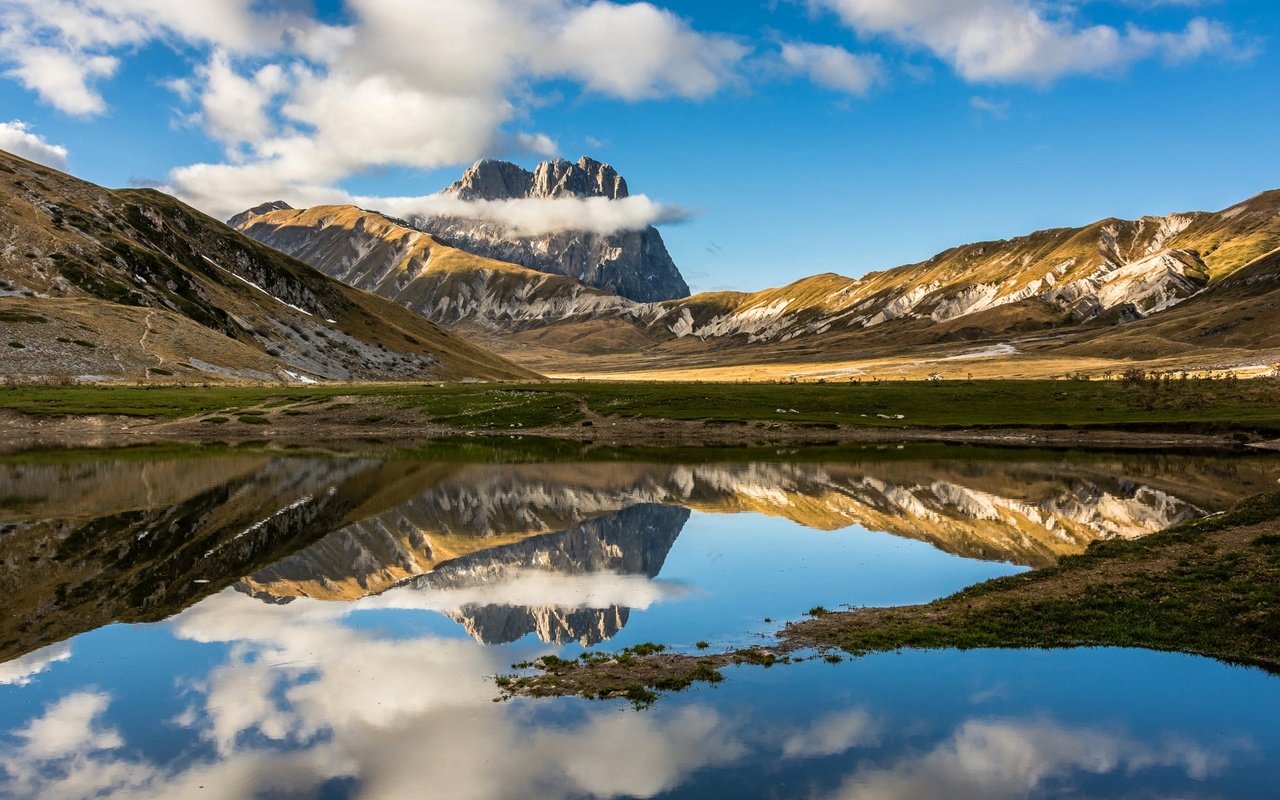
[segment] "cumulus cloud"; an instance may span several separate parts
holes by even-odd
[[[64,113],[87,117],[107,110],[101,88],[134,50],[157,40],[191,53],[199,63],[193,73],[164,80],[185,106],[183,116],[228,148],[226,161],[176,167],[166,186],[203,210],[222,216],[274,196],[311,203],[343,201],[342,181],[372,169],[403,167],[429,169],[470,163],[479,157],[507,153],[557,155],[558,146],[545,132],[508,129],[524,123],[542,81],[570,81],[588,92],[628,101],[668,97],[703,99],[733,81],[750,48],[729,37],[697,31],[683,18],[649,3],[622,3],[605,0],[422,0],[409,6],[398,0],[346,0],[343,24],[326,25],[305,13],[306,4],[283,0],[192,0],[178,4],[162,0],[0,0],[0,69]],[[648,206],[643,199],[612,210],[567,204],[539,216],[584,218],[590,226],[619,227],[671,213]],[[548,224],[519,209],[474,209],[476,215],[513,217],[532,231]]]
[[[1121,29],[1113,26],[1083,24],[1071,6],[1030,0],[811,0],[815,5],[829,9],[860,34],[887,36],[909,45],[922,47],[951,64],[964,79],[972,81],[1046,83],[1072,73],[1106,73],[1150,57],[1180,60],[1233,51],[1233,36],[1224,25],[1201,18],[1191,21],[1183,31],[1154,32],[1133,24]]]
[[[15,732],[15,737],[22,742],[21,749],[24,754],[35,759],[57,757],[76,752],[117,748],[123,743],[119,733],[112,729],[100,727],[99,718],[106,710],[110,700],[106,694],[95,692],[76,692],[65,697],[47,709],[45,714],[29,723],[26,727]]]
[[[0,63],[8,76],[18,81],[56,109],[75,116],[91,116],[107,110],[98,84],[116,73],[121,55],[151,41],[219,47],[238,53],[267,53],[288,39],[314,39],[316,29],[325,27],[292,9],[296,4],[281,2],[260,4],[253,0],[185,0],[181,4],[160,0],[0,0]]]
[[[476,0],[466,3],[425,0],[410,13],[394,0],[348,0],[352,23],[342,29],[312,26],[251,73],[225,50],[215,51],[190,81],[173,85],[199,105],[198,117],[212,136],[234,148],[227,162],[188,165],[171,171],[167,188],[208,213],[224,217],[269,198],[282,198],[295,205],[352,202],[400,216],[431,215],[447,203],[442,198],[354,198],[338,187],[345,178],[373,169],[399,166],[427,169],[463,164],[499,152],[557,155],[558,145],[543,132],[505,130],[524,116],[532,86],[544,78],[576,81],[587,91],[631,101],[668,96],[699,99],[730,83],[747,49],[729,38],[697,32],[683,19],[647,3],[621,5],[601,0],[587,4],[571,0]],[[615,206],[607,202],[509,203],[450,208],[451,215],[504,221],[524,232],[538,233],[568,225],[590,230],[620,230],[678,218],[682,214],[641,197]],[[323,49],[310,41],[324,39]]]
[[[272,134],[274,127],[269,115],[268,105],[273,98],[284,91],[287,79],[285,71],[277,64],[266,65],[250,76],[242,76],[233,70],[226,52],[218,49],[208,63],[198,69],[196,74],[205,87],[200,99],[201,109],[200,117],[208,133],[213,137],[229,145],[258,141]],[[189,85],[178,83],[171,86],[181,96],[190,93]]]
[[[878,56],[852,53],[841,47],[798,42],[782,43],[780,55],[782,62],[789,71],[806,77],[817,85],[836,91],[860,97],[866,95],[874,85],[883,79],[883,69],[881,60]]]
[[[0,150],[4,150],[35,162],[58,169],[66,170],[68,151],[64,146],[52,144],[40,136],[31,132],[28,124],[17,119],[6,123],[0,122]]]
[[[729,37],[699,35],[675,15],[645,2],[626,5],[598,1],[567,15],[549,46],[538,51],[534,60],[535,70],[574,76],[591,90],[630,101],[667,95],[694,98],[706,97],[718,90],[737,62],[744,58],[749,50]]]

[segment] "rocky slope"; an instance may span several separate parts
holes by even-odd
[[[326,277],[301,262],[259,244],[163,194],[148,190],[109,191],[0,151],[0,370],[2,374],[20,378],[92,380],[343,380],[409,378],[530,377],[530,373],[388,301]]]
[[[476,255],[452,246],[401,221],[350,206],[322,206],[298,211],[276,203],[254,209],[233,221],[250,237],[291,255],[348,284],[388,298],[440,324],[465,330],[509,331],[585,319],[633,315],[647,306],[563,276],[546,273]]]
[[[807,278],[785,287],[751,294],[701,295],[671,306],[680,321],[667,327],[697,337],[743,336],[749,341],[781,341],[840,328],[869,328],[902,319],[947,323],[1007,309],[1036,328],[1095,320],[1118,322],[1150,316],[1180,303],[1280,246],[1280,191],[1272,191],[1217,213],[1191,213],[1129,221],[1110,218],[1085,227],[1048,230],[1009,240],[966,245],[942,253],[925,262],[852,279],[830,274]]]
[[[1212,289],[1249,265],[1256,274],[1272,268],[1258,260],[1280,246],[1280,192],[1268,192],[1218,213],[1189,213],[1131,221],[1108,219],[1085,227],[1048,230],[1015,239],[961,246],[920,263],[852,279],[832,274],[813,276],[780,288],[753,293],[718,292],[655,303],[641,303],[567,279],[550,280],[508,264],[471,257],[402,223],[356,209],[265,210],[240,221],[247,234],[296,255],[330,274],[393,299],[442,324],[517,336],[487,340],[513,351],[530,341],[577,352],[643,350],[688,341],[727,345],[777,345],[793,342],[856,341],[907,335],[909,342],[970,340],[1050,329],[1115,328],[1119,323],[1158,318],[1190,298],[1204,296],[1203,306],[1226,295]],[[555,196],[553,173],[521,174],[492,163],[452,189],[467,198],[508,191],[513,182],[532,196]],[[463,250],[473,249],[466,239],[450,239],[442,237]]]

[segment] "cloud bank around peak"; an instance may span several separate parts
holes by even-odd
[[[641,194],[616,200],[600,197],[574,198],[483,200],[468,201],[438,194],[420,197],[396,198],[355,198],[357,205],[378,210],[391,216],[408,219],[448,217],[477,220],[502,226],[521,236],[539,236],[564,231],[584,231],[604,235],[647,228],[652,225],[675,224],[689,220],[691,213],[682,208],[656,202]]]
[[[404,220],[447,218],[476,220],[500,226],[517,235],[535,237],[563,231],[582,231],[605,235],[685,222],[695,215],[681,206],[656,201],[641,193],[615,200],[599,197],[522,198],[497,200],[465,200],[444,193],[394,197],[354,194],[324,183],[284,185],[269,169],[259,170],[220,165],[199,165],[174,171],[175,182],[160,188],[219,218],[224,220],[268,199],[281,200],[298,209],[322,205],[352,205]]]

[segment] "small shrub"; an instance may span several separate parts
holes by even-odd
[[[645,657],[663,652],[667,649],[665,645],[645,642],[626,649],[627,652],[639,657]]]
[[[646,708],[652,705],[657,699],[657,695],[652,691],[639,684],[634,684],[626,690],[625,697],[638,709]]]

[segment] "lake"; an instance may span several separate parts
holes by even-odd
[[[0,797],[396,798],[637,797],[1001,798],[1030,797],[1268,797],[1280,778],[1280,679],[1261,671],[1178,654],[1112,649],[908,652],[725,670],[726,681],[667,696],[643,711],[621,701],[499,699],[493,677],[530,658],[657,642],[688,653],[757,644],[811,608],[922,603],[984,580],[1047,565],[1102,538],[1135,538],[1218,511],[1277,484],[1280,457],[1267,455],[1095,453],[911,445],[705,454],[692,463],[654,451],[631,461],[561,452],[550,462],[478,448],[325,456],[261,451],[44,453],[0,460]]]

